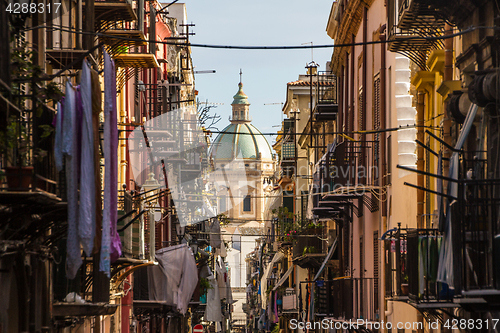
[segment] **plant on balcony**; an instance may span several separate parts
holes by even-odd
[[[212,289],[212,287],[209,282],[208,279],[202,277],[201,279],[200,277],[199,285],[200,295],[205,295],[209,289]]]
[[[317,253],[316,247],[314,246],[308,246],[303,249],[303,255],[304,255],[308,253]]]
[[[35,52],[29,50],[26,43],[18,47],[14,48],[11,57],[11,63],[10,65],[13,85],[12,90],[14,94],[19,95],[19,101],[18,105],[23,106],[29,100],[35,103],[32,107],[33,113],[31,117],[41,117],[44,110],[43,105],[51,102],[58,102],[62,97],[62,93],[55,82],[51,82],[40,86],[39,82],[46,80],[48,77],[39,65],[34,65]],[[4,131],[0,132],[0,154],[5,157],[9,165],[19,168],[32,166],[34,162],[42,160],[48,153],[42,149],[34,147],[32,134],[25,118],[21,115],[17,116],[11,115]],[[39,125],[37,129],[41,132],[38,138],[38,143],[49,137],[52,132],[52,126],[48,125]],[[30,97],[22,95],[22,85],[26,83],[31,83]],[[21,108],[21,112],[25,111]]]

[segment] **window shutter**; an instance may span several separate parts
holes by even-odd
[[[381,129],[380,111],[380,77],[377,75],[374,81],[374,87],[373,91],[374,95],[373,114],[373,129],[377,130]],[[375,133],[374,137],[373,162],[374,166],[378,166],[380,157],[380,137],[381,137],[380,133]],[[379,175],[381,170],[380,170],[374,174],[375,185],[379,185],[378,184]]]

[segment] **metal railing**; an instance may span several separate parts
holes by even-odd
[[[38,91],[40,87],[35,83],[31,83],[29,92],[21,88],[12,90],[12,102],[18,109],[20,113],[14,113],[7,121],[5,139],[7,148],[0,157],[2,167],[8,169],[7,180],[7,189],[15,191],[40,191],[59,196],[64,196],[65,188],[58,189],[59,176],[55,168],[54,149],[53,144],[54,132],[46,129],[51,127],[55,114],[54,110],[36,97],[33,91]]]
[[[406,229],[397,229],[392,238],[384,240],[384,246],[386,255],[384,255],[385,267],[385,283],[386,297],[393,297],[408,296],[408,281],[407,277],[408,272],[407,265],[407,236]]]
[[[453,296],[446,285],[437,281],[438,268],[439,264],[439,252],[442,241],[442,237],[437,229],[410,229],[407,235],[407,269],[409,292],[409,296],[411,300],[419,303],[426,302],[449,301]]]
[[[499,215],[500,211],[500,179],[488,179],[476,180],[472,179],[462,182],[459,187],[459,198],[457,206],[457,223],[452,223],[461,227],[460,244],[462,263],[462,281],[464,290],[493,289],[500,289],[500,268],[498,264],[500,257]]]
[[[317,315],[332,317],[338,319],[350,320],[362,319],[369,321],[377,320],[377,311],[375,299],[374,278],[343,278],[334,280],[322,281],[316,281],[318,298],[317,311]]]

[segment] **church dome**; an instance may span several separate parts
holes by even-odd
[[[225,128],[216,138],[213,143],[211,151],[211,155],[216,162],[225,161],[230,161],[234,159],[247,159],[251,160],[264,159],[272,160],[272,155],[271,148],[265,137],[262,134],[256,127],[249,123],[232,123]]]
[[[242,90],[243,85],[241,82],[241,70],[240,73],[240,82],[238,85],[238,92],[233,96],[232,109],[232,115],[231,124],[226,127],[216,138],[213,143],[211,150],[211,155],[215,162],[225,161],[229,162],[235,159],[256,160],[260,159],[267,160],[272,160],[272,155],[271,148],[266,139],[258,129],[250,123],[248,96]]]

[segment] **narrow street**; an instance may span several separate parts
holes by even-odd
[[[360,333],[500,332],[500,97],[500,8],[497,0],[331,0],[250,2],[193,0],[165,2],[149,0],[0,0],[0,199],[0,333]]]

